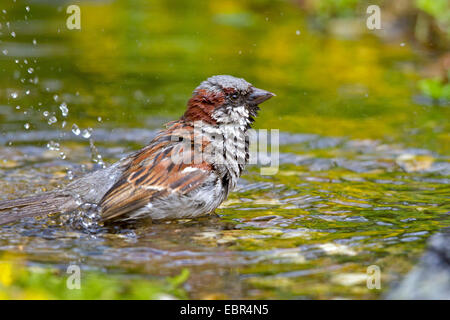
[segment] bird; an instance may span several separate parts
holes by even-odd
[[[0,201],[0,226],[26,218],[73,211],[85,204],[95,206],[101,222],[127,222],[147,218],[151,220],[165,220],[195,218],[213,213],[235,187],[249,160],[249,145],[248,132],[258,113],[260,104],[274,96],[271,92],[255,87],[244,79],[228,75],[215,75],[202,82],[193,92],[183,116],[177,120],[168,123],[147,146],[126,156],[110,166],[85,175],[60,188],[40,194],[20,199]]]

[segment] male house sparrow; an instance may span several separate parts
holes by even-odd
[[[275,94],[254,87],[244,80],[227,75],[219,75],[209,78],[197,87],[188,103],[186,112],[179,120],[167,124],[165,130],[161,132],[144,148],[120,160],[109,167],[86,175],[70,183],[66,187],[23,199],[0,201],[0,225],[12,222],[22,218],[75,210],[83,203],[93,204],[97,206],[101,221],[121,221],[141,218],[164,219],[193,218],[213,212],[227,197],[234,188],[249,159],[247,132],[253,122],[260,105]]]

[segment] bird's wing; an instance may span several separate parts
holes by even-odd
[[[163,198],[173,193],[185,194],[201,185],[209,175],[210,165],[204,162],[197,164],[180,160],[187,154],[183,152],[187,148],[195,148],[190,143],[186,147],[186,143],[174,142],[173,136],[177,136],[178,132],[175,130],[170,133],[170,139],[167,132],[166,132],[157,137],[150,145],[132,156],[132,160],[129,166],[118,180],[104,196],[100,203],[102,210],[102,220],[108,220],[113,219],[143,207],[150,203],[154,199]]]

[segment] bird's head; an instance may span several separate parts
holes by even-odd
[[[250,127],[256,116],[259,109],[258,105],[263,102],[274,96],[271,92],[256,88],[251,84],[241,78],[237,78],[229,75],[218,75],[209,78],[201,83],[195,90],[192,97],[188,103],[187,109],[182,119],[190,121],[201,121],[212,124],[229,124]]]

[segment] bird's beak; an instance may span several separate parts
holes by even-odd
[[[269,99],[274,96],[275,96],[275,94],[268,91],[257,88],[253,88],[253,90],[249,97],[249,102],[253,104],[259,104]]]

